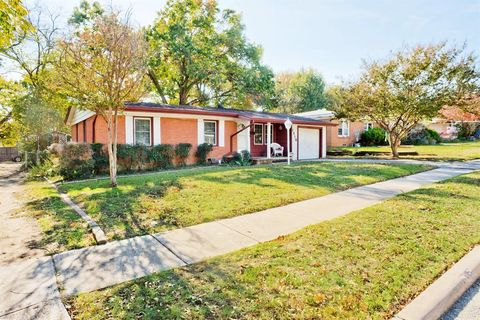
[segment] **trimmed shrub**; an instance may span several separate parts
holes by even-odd
[[[190,143],[181,143],[175,146],[175,155],[177,159],[177,164],[180,166],[184,166],[186,165],[186,161],[190,153],[192,146]]]
[[[94,171],[95,163],[92,158],[93,152],[91,147],[89,144],[85,144],[69,143],[64,146],[63,151],[60,156],[59,166],[60,168],[59,173],[67,180],[82,178],[88,178],[94,175]]]
[[[95,174],[99,174],[108,171],[109,167],[109,162],[108,155],[104,150],[104,145],[100,143],[92,143],[91,146],[93,154],[92,153],[92,158],[94,161],[94,166]]]
[[[384,130],[380,128],[376,127],[377,128],[371,128],[365,131],[361,134],[360,143],[363,146],[371,146],[386,145],[388,144],[386,140],[386,134]]]
[[[173,166],[173,160],[175,156],[175,151],[173,146],[168,144],[160,144],[162,145],[157,145],[151,148],[148,158],[153,162],[155,167],[163,169],[169,168]]]
[[[457,129],[457,138],[460,139],[465,139],[474,136],[480,129],[480,124],[474,123],[462,122],[455,125]]]
[[[134,170],[139,171],[146,169],[148,169],[149,165],[150,159],[149,160],[150,151],[149,147],[142,145],[135,145],[133,146],[132,147],[132,155],[131,160],[132,166]]]
[[[117,147],[117,161],[119,166],[119,170],[128,172],[132,171],[133,164],[133,160],[135,155],[135,151],[132,145],[126,144],[118,144]]]
[[[248,150],[243,150],[239,153],[240,152],[234,152],[230,154],[224,155],[222,158],[222,163],[228,164],[232,165],[245,166],[251,165],[251,156]]]
[[[198,145],[195,155],[195,156],[197,160],[197,164],[204,165],[207,163],[207,159],[208,155],[213,149],[213,145],[207,143],[203,143],[203,144]]]
[[[403,144],[424,145],[431,145],[436,144],[442,142],[442,138],[440,136],[436,131],[426,128],[421,128],[410,132],[406,139],[402,141]]]

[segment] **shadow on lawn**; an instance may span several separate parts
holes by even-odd
[[[30,248],[41,248],[45,250],[50,254],[61,252],[61,251],[74,249],[94,244],[95,242],[92,236],[89,232],[87,223],[75,212],[62,202],[59,196],[56,195],[30,201],[26,203],[26,208],[30,215],[38,221],[41,227],[41,233],[42,237],[40,241],[28,244]],[[43,188],[50,188],[49,185]]]
[[[106,188],[104,192],[80,195],[74,200],[85,203],[86,210],[107,234],[109,238],[117,239],[142,235],[177,228],[221,218],[253,212],[239,208],[238,213],[232,214],[232,209],[226,203],[223,210],[218,206],[218,214],[209,213],[191,210],[182,205],[182,201],[204,201],[227,201],[231,197],[246,197],[245,202],[253,201],[248,195],[264,192],[266,197],[271,197],[278,193],[285,195],[277,205],[281,205],[354,187],[362,184],[361,177],[369,177],[384,180],[395,175],[410,173],[400,167],[395,167],[380,165],[350,164],[331,164],[305,163],[288,167],[276,166],[263,166],[243,168],[224,168],[217,170],[202,170],[198,172],[180,172],[158,175],[130,177],[119,180],[120,188],[108,188],[108,182],[67,185],[64,190],[86,187],[94,191],[98,188]],[[160,200],[172,192],[178,192],[188,188],[199,188],[205,192],[178,198],[179,203],[166,203],[162,205]],[[182,215],[189,215],[195,217],[186,221]],[[306,191],[308,195],[303,198],[298,194]],[[267,209],[258,204],[255,209]],[[207,184],[202,182],[212,183],[212,191]],[[240,190],[242,195],[236,192]]]

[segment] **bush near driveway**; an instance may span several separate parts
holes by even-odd
[[[291,235],[201,263],[160,273],[102,290],[70,298],[70,313],[74,319],[250,319],[387,319],[398,311],[480,241],[480,172],[456,178],[408,193],[355,213],[310,227]]]
[[[158,232],[258,211],[324,195],[356,186],[376,182],[410,174],[427,169],[421,166],[338,163],[312,162],[314,163],[299,163],[289,166],[283,164],[279,165],[244,167],[224,167],[167,172],[157,174],[119,178],[119,187],[111,189],[107,180],[83,182],[62,185],[61,189],[68,193],[77,203],[82,203],[87,212],[101,227],[109,239],[119,239]]]

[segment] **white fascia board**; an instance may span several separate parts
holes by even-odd
[[[73,119],[71,125],[74,125],[83,121],[95,115],[95,112],[88,110],[82,110],[76,109],[74,113]]]
[[[212,115],[198,115],[194,114],[172,113],[152,112],[134,111],[124,111],[124,115],[136,116],[141,117],[159,117],[164,118],[187,119],[194,119],[215,120],[238,121],[238,118],[234,117],[228,117]]]

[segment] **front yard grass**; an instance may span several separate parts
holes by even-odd
[[[401,146],[399,152],[408,152],[417,151],[419,155],[415,156],[410,155],[406,156],[400,155],[400,158],[418,159],[450,161],[456,160],[461,161],[471,160],[480,158],[480,141],[473,142],[444,143],[436,145],[434,145]],[[377,147],[373,147],[337,147],[331,149],[345,149],[353,152],[362,151],[391,152],[390,146],[381,146]],[[381,157],[385,158],[385,156],[377,156]]]
[[[62,185],[61,189],[68,193],[76,202],[82,204],[87,212],[101,227],[109,239],[119,239],[158,232],[240,215],[258,211],[324,195],[349,188],[411,174],[427,168],[423,166],[338,163],[310,162],[312,163],[298,163],[291,166],[283,165],[259,166],[235,168],[227,167],[179,171],[121,178],[117,188],[109,188],[109,180],[82,182]]]
[[[94,245],[95,241],[89,230],[87,223],[75,212],[68,206],[62,202],[57,191],[44,181],[37,182],[27,182],[25,189],[25,194],[21,195],[26,199],[26,203],[22,209],[28,214],[37,220],[41,231],[42,237],[40,242],[34,245],[47,251],[48,255],[68,250]]]
[[[70,314],[75,319],[293,319],[384,319],[392,316],[480,241],[480,172],[459,177],[398,196],[382,203],[327,222],[306,228],[294,234],[193,265],[160,273],[99,291],[79,295],[70,299]]]

